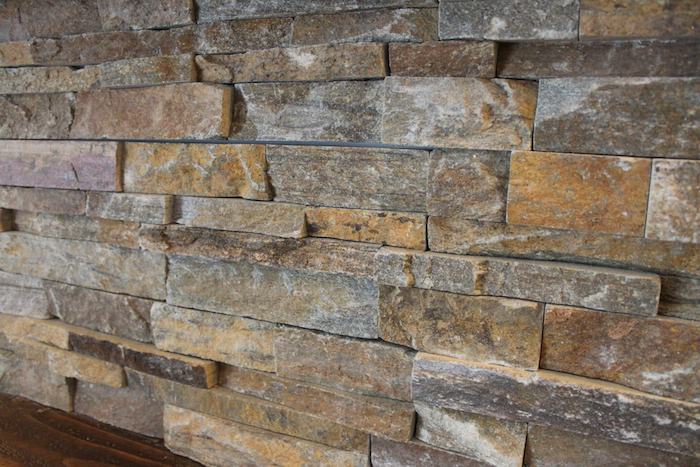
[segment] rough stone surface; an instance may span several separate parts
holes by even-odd
[[[121,156],[119,142],[70,142],[56,141],[50,142],[11,140],[4,141],[0,149],[0,184],[5,185],[107,191],[121,191],[120,175],[118,171]]]
[[[418,441],[412,441],[405,443],[401,443],[380,438],[372,437],[371,463],[373,467],[419,467],[427,465],[463,467],[480,467],[484,465],[482,462],[462,456],[458,454],[433,447]]]
[[[536,0],[525,2],[515,2],[508,0],[441,0],[439,7],[440,12],[439,29],[440,39],[486,39],[504,41],[578,39],[578,20],[579,0]]]
[[[380,286],[379,292],[380,312],[380,336],[383,340],[427,352],[487,363],[537,369],[540,356],[540,340],[542,332],[542,307],[536,303],[503,298],[466,296],[438,291]]]
[[[555,427],[587,435],[604,437],[614,440],[698,457],[700,449],[697,443],[699,428],[697,422],[700,411],[700,405],[650,395],[609,383],[542,370],[533,372],[489,365],[482,365],[444,357],[418,354],[415,361],[412,386],[414,399],[431,405]]]
[[[700,323],[660,318],[650,319],[583,309],[548,305],[545,313],[541,364],[542,368],[614,382],[642,391],[681,400],[700,402]]]
[[[96,66],[97,81],[96,85],[103,88],[155,85],[196,81],[197,74],[193,57],[189,54],[182,55],[135,58],[104,63]],[[90,66],[85,68],[89,70]]]
[[[65,322],[98,331],[144,342],[152,341],[150,322],[150,308],[154,302],[150,300],[73,286],[56,282],[44,281],[44,288],[50,304],[51,313]]]
[[[10,66],[15,66],[30,65],[34,64],[34,60],[32,56],[32,43],[28,41],[20,41],[16,42],[0,42],[0,65],[5,67]]]
[[[292,39],[292,45],[307,45],[331,43],[358,42],[420,42],[437,40],[437,9],[386,9],[385,10],[363,11],[321,15],[306,15],[295,18]]]
[[[695,118],[688,118],[700,104],[700,79],[686,78],[563,78],[540,80],[534,138],[534,149],[544,151],[573,152],[595,154],[612,154],[677,158],[699,158],[697,149],[700,138],[700,121]]]
[[[19,4],[19,12],[21,20],[25,25],[32,37],[58,37],[58,36],[100,31],[101,25],[97,3],[78,0],[64,0],[60,2],[55,2],[47,0],[22,0]]]
[[[51,317],[48,301],[40,280],[28,276],[24,276],[0,271],[0,313],[43,319],[47,319]]]
[[[425,208],[426,184],[428,173],[429,155],[426,151],[385,149],[295,146],[268,146],[267,151],[270,179],[275,192],[275,200],[306,204],[352,208],[423,212]]]
[[[693,320],[700,321],[700,279],[672,276],[661,276],[661,294],[659,308],[659,314],[661,315]]]
[[[231,139],[256,140],[344,141],[378,142],[383,109],[382,100],[384,89],[384,81],[340,81],[336,82],[292,83],[257,83],[236,85],[235,113],[231,134]]]
[[[13,210],[0,208],[0,232],[14,230],[14,219],[15,215]]]
[[[199,24],[194,31],[196,38],[196,51],[201,54],[213,54],[242,53],[252,50],[288,46],[290,41],[292,22],[292,18],[274,18],[272,19],[247,19],[232,21]]]
[[[485,222],[430,216],[428,220],[428,235],[431,250],[459,254],[516,257],[577,262],[606,266],[647,270],[654,272],[685,275],[700,275],[700,245],[652,240],[625,236],[552,229],[541,227]]]
[[[420,214],[365,210],[355,210],[332,208],[310,208],[305,210],[309,236],[314,236],[383,244],[422,250],[426,249],[425,227],[426,223],[426,215]]]
[[[580,21],[580,33],[581,39],[601,39],[628,38],[698,37],[698,23],[700,16],[700,5],[692,0],[686,0],[659,2],[651,0],[626,0],[611,2],[604,0],[581,0]]]
[[[16,316],[5,314],[0,314],[0,322],[2,331],[0,331],[0,349],[3,348],[3,337],[10,343],[17,340],[28,339],[40,342],[66,350],[70,349],[69,338],[69,332],[66,326],[58,320],[54,319],[37,319],[29,317]]]
[[[275,433],[168,405],[166,404],[164,418],[165,444],[170,450],[208,465],[221,467],[230,465],[232,458],[242,465],[277,465],[364,466],[368,465],[367,454],[329,447],[313,442]]]
[[[352,392],[373,396],[386,397],[399,400],[411,400],[411,390],[410,383],[413,358],[413,352],[381,342],[371,342],[306,331],[288,329],[277,334],[275,338],[275,349],[277,365],[277,373],[282,376]]]
[[[255,145],[126,143],[124,153],[124,189],[129,192],[170,194],[177,195],[236,197],[264,200],[270,199],[271,195],[266,173],[265,146]]]
[[[222,198],[182,197],[178,197],[175,204],[174,217],[175,222],[186,226],[264,234],[282,237],[301,238],[306,236],[306,226],[303,206],[284,203],[278,203]]]
[[[367,278],[335,274],[289,269],[239,262],[218,261],[202,258],[179,256],[170,256],[168,284],[168,303],[179,306],[247,317],[358,337],[377,338],[377,290],[374,281]],[[226,287],[210,287],[215,283],[226,284]]]
[[[508,179],[510,155],[508,152],[481,151],[476,150],[435,150],[431,154],[427,199],[427,213],[431,216],[442,216],[495,221],[504,221],[508,195]]]
[[[412,404],[388,399],[361,395],[280,377],[272,374],[226,365],[222,365],[219,382],[222,386],[244,394],[271,401],[307,413],[331,420],[346,426],[387,438],[407,442],[413,435],[414,408]]]
[[[0,93],[4,94],[55,93],[87,90],[96,84],[98,77],[98,68],[88,68],[80,70],[75,70],[70,67],[51,66],[53,67],[32,67],[6,68],[0,69]]]
[[[90,288],[150,298],[163,299],[165,295],[165,275],[166,263],[164,254],[131,250],[88,241],[81,241],[46,238],[18,232],[8,232],[0,236],[0,268],[8,272],[33,275],[45,279],[60,281]]]
[[[556,228],[642,236],[645,223],[651,162],[646,159],[554,153],[514,152],[512,156],[508,189],[508,223],[540,226]]]
[[[697,464],[698,460],[694,458],[617,442],[602,438],[583,436],[577,433],[558,430],[548,427],[537,425],[530,425],[528,431],[527,445],[525,455],[525,465],[536,467],[552,467],[568,465],[604,465],[613,467],[654,465],[663,466],[688,466]]]
[[[197,56],[196,61],[203,81],[226,83],[281,81],[322,81],[379,78],[386,76],[386,62],[383,44],[360,43],[354,44],[323,45],[293,48],[279,48],[260,50],[252,50],[241,54],[229,55],[215,55]]]
[[[160,303],[153,306],[151,316],[155,345],[160,349],[187,355],[191,355],[247,368],[271,372],[275,372],[275,356],[273,346],[276,324],[220,314],[175,307]]]
[[[173,222],[173,197],[168,195],[154,195],[123,193],[112,193],[92,192],[87,195],[87,207],[86,212],[89,217],[153,224],[167,224]]]
[[[649,209],[646,232],[646,237],[661,240],[700,243],[700,188],[700,161],[688,161],[654,160],[652,170],[651,182],[649,198]]]
[[[78,94],[75,105],[75,119],[69,137],[77,139],[86,138],[139,139],[215,138],[228,136],[230,124],[232,89],[201,83],[186,83],[154,87],[114,90],[101,90]]]
[[[494,149],[529,149],[537,94],[537,84],[529,82],[497,79],[491,80],[472,78],[431,78],[387,77],[386,82],[385,110],[382,125],[382,142],[391,144]]]
[[[77,191],[66,190],[38,189],[15,187],[10,187],[0,186],[0,206],[9,209],[34,212],[39,212],[53,214],[67,214],[78,215],[85,213],[86,199],[85,193]]]
[[[40,366],[33,362],[26,361],[12,352],[0,352],[0,392],[17,395],[33,400],[42,404],[69,412],[73,411],[73,401],[72,390],[73,382],[69,379],[50,372],[48,368]]]
[[[488,465],[518,467],[522,466],[527,430],[527,425],[519,423],[476,414],[434,407],[421,403],[416,403],[417,423],[415,437],[425,443],[445,449],[461,453],[471,458],[482,462]]]
[[[447,42],[436,42],[418,44],[406,43],[397,43],[389,44],[389,55],[391,74],[401,76],[438,76],[488,78],[496,77],[496,45],[492,42],[451,41]]]
[[[20,16],[20,4],[22,0],[5,0],[0,6],[0,41],[3,42],[29,39],[31,36],[25,25],[22,22]]]
[[[141,29],[169,27],[193,23],[194,13],[193,3],[188,0],[143,0],[136,4],[128,0],[98,0],[98,8],[103,29],[110,30]]]
[[[7,139],[17,138],[24,139],[34,138],[39,139],[64,139],[68,138],[73,118],[73,113],[72,109],[75,98],[70,92],[62,94],[44,94],[10,95],[0,96],[0,138]]]
[[[498,47],[498,76],[502,77],[527,79],[558,78],[583,76],[594,77],[655,76],[690,77],[700,75],[700,63],[696,58],[700,52],[700,43],[683,41],[654,41],[579,42],[500,43]]]

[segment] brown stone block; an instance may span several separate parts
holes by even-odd
[[[673,276],[661,276],[661,293],[659,307],[659,315],[670,316],[685,319],[700,321],[700,278],[692,278]]]
[[[77,215],[84,214],[86,207],[86,196],[84,192],[69,190],[43,189],[16,187],[10,187],[0,186],[0,206],[9,209],[21,211],[39,212],[53,214],[66,214]]]
[[[427,465],[463,467],[478,467],[486,465],[480,461],[465,457],[453,452],[448,451],[433,447],[419,441],[412,441],[404,443],[397,442],[375,437],[372,437],[372,444],[371,461],[373,467],[391,467],[395,466],[414,467],[419,467]]]
[[[6,67],[11,66],[16,66],[31,65],[35,63],[32,55],[32,43],[28,41],[19,41],[15,42],[0,42],[0,66]]]
[[[198,24],[193,30],[196,37],[196,51],[200,54],[244,53],[250,50],[265,49],[288,46],[290,41],[292,22],[292,18],[257,18],[232,21],[203,23]]]
[[[73,94],[66,93],[62,94],[36,94],[0,96],[0,138],[7,139],[17,138],[22,139],[65,139],[69,137],[69,133],[73,119],[73,107],[75,98]]]
[[[403,43],[397,43],[389,44],[389,55],[391,74],[402,76],[438,76],[488,78],[495,78],[496,58],[496,44],[492,42],[447,41],[445,42],[427,42],[419,44]]]
[[[42,287],[41,280],[32,277],[9,273],[0,270],[0,313],[18,316],[23,316],[40,319],[46,319],[51,318],[51,314],[46,294]]]

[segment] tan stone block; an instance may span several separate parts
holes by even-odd
[[[190,24],[194,19],[194,7],[192,2],[188,0],[142,0],[136,4],[128,0],[97,0],[98,8],[103,30],[143,29],[159,28]]]
[[[426,465],[437,466],[468,467],[477,467],[485,464],[456,453],[433,447],[419,441],[410,441],[405,443],[401,443],[380,438],[372,437],[372,443],[371,462],[373,467],[421,467]]]
[[[0,314],[0,333],[10,340],[16,340],[29,339],[44,343],[62,349],[70,350],[69,337],[70,334],[68,328],[59,321],[54,319],[46,320],[36,319],[25,317]]]
[[[0,66],[6,67],[13,66],[34,65],[34,60],[32,54],[32,49],[31,42],[27,41],[17,41],[15,42],[0,42]]]
[[[76,97],[70,93],[57,93],[55,94],[36,94],[8,95],[0,96],[0,138],[5,139],[67,139],[74,119],[73,108]]]
[[[495,42],[469,41],[438,41],[415,44],[411,43],[395,43],[389,44],[389,55],[391,75],[418,77],[435,76],[490,78],[496,77],[496,46]]]
[[[90,192],[87,197],[87,205],[86,212],[88,217],[118,220],[129,222],[156,224],[167,224],[173,222],[173,213],[174,197],[169,195],[158,195],[123,193]]]
[[[86,203],[86,196],[83,192],[71,190],[38,189],[34,188],[12,187],[0,186],[0,206],[9,209],[36,212],[43,212],[53,214],[70,214],[77,215],[84,214]]]
[[[97,68],[88,68],[76,70],[70,67],[57,66],[43,67],[26,67],[0,69],[0,94],[54,93],[71,92],[90,90],[97,83],[99,72]]]
[[[102,63],[93,67],[88,66],[84,70],[93,70],[97,76],[96,87],[105,88],[114,88],[138,86],[157,85],[172,83],[183,83],[197,81],[197,72],[192,54],[175,55],[133,58]]]
[[[511,158],[511,163],[508,196],[508,223],[641,236],[644,230],[651,161],[636,158],[529,152],[514,152]]]

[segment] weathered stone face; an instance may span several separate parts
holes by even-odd
[[[127,0],[98,0],[98,8],[102,24],[103,30],[146,29],[168,27],[193,23],[194,18],[193,3],[187,0],[142,0],[137,5]]]
[[[439,31],[440,39],[485,39],[506,41],[527,40],[557,40],[578,38],[578,18],[579,0],[537,0],[526,3],[516,3],[506,0],[446,0],[440,2],[439,8],[440,12]]]
[[[47,92],[56,93],[87,90],[94,86],[98,78],[98,70],[95,68],[75,70],[69,67],[55,67],[32,67],[6,68],[0,69],[0,93],[5,94],[21,94]]]
[[[649,0],[624,0],[611,3],[604,0],[581,0],[580,23],[580,35],[582,39],[642,38],[647,37],[657,38],[662,37],[698,37],[697,22],[700,9],[697,3],[692,0],[683,0],[675,2],[660,3]]]
[[[39,139],[67,139],[73,120],[72,108],[75,97],[71,94],[29,94],[27,95],[12,95],[0,96],[0,138],[7,139],[17,138],[24,139],[34,138]]]
[[[334,466],[338,465],[357,466],[368,466],[367,453],[341,450],[313,442],[278,434],[169,405],[165,405],[164,432],[166,446],[172,451],[209,465],[228,465],[233,458],[243,465],[270,465],[290,463],[304,465]]]
[[[553,151],[598,154],[614,154],[656,157],[685,158],[698,158],[697,148],[700,137],[700,124],[697,119],[685,118],[700,105],[700,79],[683,78],[563,78],[541,80],[534,137],[534,148],[539,151]]]
[[[198,24],[193,31],[196,37],[196,49],[198,53],[203,54],[243,53],[249,50],[276,48],[289,45],[292,25],[292,18],[274,18],[270,19],[248,19],[233,21],[206,23]]]
[[[433,41],[437,39],[437,9],[387,9],[383,10],[362,11],[323,15],[306,15],[295,18],[292,39],[292,45],[308,45],[330,43],[359,42],[416,42]]]
[[[247,368],[271,372],[275,372],[275,358],[273,344],[276,325],[266,322],[176,307],[158,303],[153,306],[151,313],[155,345],[160,349],[177,353],[196,356]]]
[[[74,383],[68,378],[54,374],[49,369],[23,359],[18,355],[11,352],[0,352],[0,392],[17,395],[33,400],[42,404],[69,412],[73,411],[72,387]]]
[[[270,179],[275,192],[275,200],[306,204],[337,207],[425,212],[426,181],[428,174],[429,153],[426,151],[387,149],[294,146],[268,146],[267,151]]]
[[[101,90],[78,94],[75,105],[75,120],[70,132],[70,138],[154,139],[159,138],[167,139],[188,138],[216,138],[228,136],[230,123],[231,107],[231,89],[200,83],[181,84],[142,88],[115,90]]]
[[[271,203],[236,199],[222,198],[180,197],[176,200],[174,212],[174,222],[188,226],[256,233],[293,238],[301,238],[306,236],[306,226],[303,206],[283,203]]]
[[[286,329],[275,336],[275,349],[278,375],[352,392],[373,396],[386,397],[399,400],[411,400],[410,378],[413,358],[413,352],[402,348],[378,342],[371,342],[300,330]]]
[[[271,195],[266,174],[267,165],[265,157],[265,147],[260,145],[171,144],[126,143],[124,154],[124,185],[125,191],[141,193],[157,193],[178,195],[236,197],[265,200],[270,199]]]
[[[415,438],[428,444],[452,451],[459,452],[473,459],[483,462],[487,465],[517,467],[522,465],[527,429],[527,425],[519,423],[476,414],[434,407],[421,403],[416,403],[417,421]]]
[[[332,208],[309,208],[305,210],[309,236],[314,236],[383,244],[422,250],[426,249],[425,228],[426,217],[422,214],[377,211],[371,210],[355,210]]]
[[[241,54],[197,56],[196,60],[203,80],[224,83],[258,82],[273,81],[320,81],[380,78],[386,75],[386,62],[383,44],[360,43],[356,44],[321,45],[295,48],[279,48],[260,50],[252,50]]]
[[[0,187],[0,206],[8,209],[55,214],[68,214],[79,215],[85,213],[86,199],[85,193],[77,191],[68,190],[36,189],[17,187]]]
[[[19,10],[21,21],[25,23],[30,35],[34,37],[50,37],[100,31],[101,25],[98,8],[96,2],[84,2],[77,0],[68,0],[58,3],[45,0],[24,0],[19,3]]]
[[[644,230],[651,163],[647,159],[531,152],[514,152],[512,156],[508,189],[508,223],[543,226],[555,228],[623,234],[641,236]]]
[[[104,63],[96,66],[97,84],[101,88],[155,85],[196,81],[196,70],[193,58],[189,53],[182,55],[135,58]]]
[[[423,351],[476,361],[534,369],[538,369],[543,308],[537,303],[491,297],[474,297],[421,289],[380,286],[380,337],[384,340]]]
[[[14,230],[14,219],[15,215],[13,210],[0,208],[0,232]]]
[[[441,42],[436,41],[418,44],[406,43],[397,43],[389,44],[389,56],[392,75],[405,76],[438,76],[489,78],[495,77],[496,65],[496,45],[492,42],[463,42],[459,41]]]
[[[0,313],[18,316],[25,316],[40,319],[47,319],[51,317],[49,306],[46,295],[42,287],[41,281],[32,277],[9,273],[0,270]]]
[[[32,56],[32,43],[28,41],[21,41],[17,42],[4,42],[0,43],[0,65],[5,66],[15,66],[30,65],[34,64],[34,60]]]
[[[64,324],[59,320],[53,319],[37,319],[30,317],[15,316],[2,313],[0,316],[0,349],[5,347],[16,350],[15,341],[30,340],[43,343],[66,350],[70,349],[69,338],[69,327]]]
[[[384,398],[365,396],[280,377],[272,374],[226,365],[221,367],[219,384],[234,391],[278,403],[285,406],[337,422],[343,425],[386,438],[407,442],[413,435],[414,408],[412,404]]]
[[[575,308],[548,305],[545,315],[541,367],[548,369],[614,382],[646,392],[693,402],[700,402],[700,323],[687,322],[660,318],[648,319]]]
[[[504,221],[508,192],[508,179],[510,154],[506,152],[462,150],[436,150],[431,153],[430,170],[428,184],[427,211],[430,216],[443,216],[494,221]]]
[[[387,77],[386,82],[385,110],[382,125],[382,142],[391,144],[496,149],[529,149],[530,145],[537,90],[536,84],[522,81],[490,80],[471,78],[429,78]]]
[[[396,467],[400,466],[411,467],[419,467],[423,465],[446,465],[458,467],[476,467],[484,464],[478,461],[460,455],[455,453],[429,446],[419,441],[412,441],[405,443],[401,443],[380,438],[372,437],[371,463],[375,467]]]
[[[123,193],[110,193],[92,192],[88,194],[86,214],[90,217],[117,220],[132,222],[156,224],[167,224],[173,221],[173,197],[166,195],[154,195]]]
[[[27,29],[25,24],[22,23],[20,16],[20,6],[21,0],[6,0],[0,7],[0,41],[4,42],[28,39],[31,37]]]
[[[650,191],[649,212],[647,223],[646,237],[663,240],[685,242],[700,243],[700,189],[700,161],[684,161],[654,160],[653,164]]]
[[[383,81],[341,81],[318,83],[257,83],[236,85],[235,115],[231,133],[231,139],[270,140],[331,141],[351,141],[378,142],[382,112]]]
[[[85,287],[149,298],[162,299],[165,295],[165,256],[159,253],[145,252],[115,247],[88,241],[80,241],[45,238],[18,232],[8,232],[0,236],[0,268],[8,272],[33,275],[40,278],[64,282]]]
[[[546,425],[587,435],[604,437],[614,440],[698,457],[697,437],[700,429],[695,422],[700,414],[700,405],[645,394],[620,386],[574,376],[545,371],[532,372],[488,365],[482,365],[444,357],[418,354],[415,361],[412,386],[414,399],[435,406]]]
[[[374,281],[367,278],[273,267],[242,262],[215,261],[203,258],[179,256],[170,256],[168,282],[168,303],[184,307],[200,309],[221,313],[246,316],[262,320],[321,330],[346,335],[369,338],[377,338],[377,290]],[[226,287],[212,289],[211,283],[227,284]]]
[[[661,282],[662,283],[660,300],[659,309],[659,315],[678,317],[679,318],[700,321],[700,279],[674,276],[661,276]]]

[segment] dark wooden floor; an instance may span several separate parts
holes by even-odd
[[[163,446],[162,441],[142,436],[44,406],[25,399],[0,393],[0,467],[51,466],[79,467],[116,466],[175,466],[188,467],[200,465],[186,459],[173,455]]]

